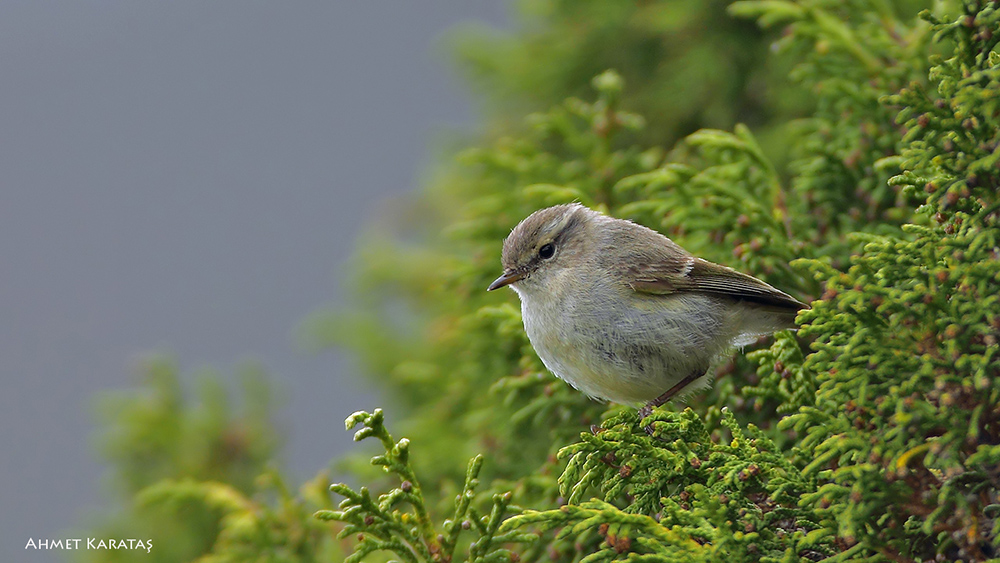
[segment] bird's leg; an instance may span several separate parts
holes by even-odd
[[[675,395],[688,385],[703,376],[704,372],[695,371],[684,378],[656,398],[650,401],[638,410],[640,421],[648,416],[652,413],[653,409],[666,403]],[[647,426],[643,429],[652,436],[653,430],[652,426]]]

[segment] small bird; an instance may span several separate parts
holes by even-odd
[[[532,346],[550,371],[590,397],[625,404],[644,404],[639,413],[643,417],[694,382],[701,380],[692,390],[709,385],[703,377],[715,359],[768,333],[794,327],[796,312],[809,306],[753,277],[696,257],[658,232],[627,220],[609,217],[576,203],[556,206],[536,211],[517,225],[503,243],[502,260],[503,274],[488,287],[489,291],[510,285],[520,297],[523,323]]]

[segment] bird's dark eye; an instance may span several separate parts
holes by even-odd
[[[549,259],[554,255],[555,249],[553,244],[548,243],[540,247],[538,252],[539,256],[544,259]]]

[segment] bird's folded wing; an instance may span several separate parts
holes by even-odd
[[[752,302],[786,311],[796,311],[808,307],[794,298],[751,276],[739,272],[730,268],[688,255],[683,260],[640,258],[626,266],[625,274],[629,284],[634,291],[641,293],[665,295],[680,292],[696,292],[728,296],[732,298]]]

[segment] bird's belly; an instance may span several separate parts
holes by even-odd
[[[673,315],[660,304],[654,310],[638,312],[649,316],[637,319],[636,309],[630,309],[627,315],[619,315],[605,307],[595,308],[606,313],[598,317],[578,312],[596,310],[590,302],[579,305],[564,301],[525,302],[522,296],[522,314],[526,332],[536,352],[548,369],[574,387],[593,397],[626,404],[649,402],[694,371],[704,372],[718,351],[709,349],[701,341],[697,325],[686,326],[683,321],[691,315]]]

